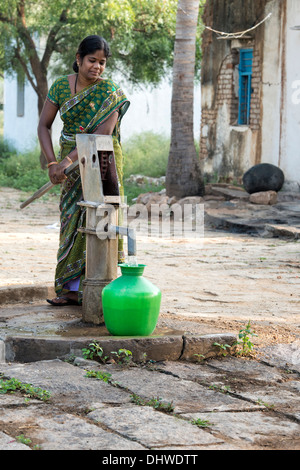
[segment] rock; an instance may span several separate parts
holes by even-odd
[[[176,203],[177,201],[177,197],[175,196],[173,196],[168,199],[168,203],[170,206]]]
[[[138,186],[145,186],[143,185],[150,184],[156,186],[160,186],[165,184],[165,176],[157,177],[150,177],[142,175],[136,174],[138,175],[130,175],[130,177],[126,179],[126,182],[135,184]]]
[[[147,193],[144,193],[140,194],[136,200],[136,204],[142,204],[146,205],[148,203],[155,193],[151,192]]]
[[[217,196],[221,196],[226,200],[238,199],[241,200],[246,200],[249,198],[249,194],[242,189],[238,187],[226,187],[212,186],[211,189],[211,195]]]
[[[153,193],[152,197],[150,198],[146,204],[148,211],[150,210],[152,205],[154,204],[156,205],[167,204],[168,200],[168,197],[164,195],[157,193]]]
[[[263,191],[265,192],[260,192],[254,193],[250,195],[250,202],[254,204],[265,205],[273,205],[277,203],[277,192],[273,191]]]
[[[204,200],[203,197],[199,196],[188,196],[177,201],[172,207],[180,206],[181,208],[182,216],[186,217],[194,219],[195,215],[196,205],[204,204]]]
[[[188,196],[177,201],[176,204],[178,204],[183,207],[185,206],[183,205],[190,205],[194,206],[198,204],[203,204],[204,202],[204,201],[203,197],[199,196]]]
[[[246,191],[250,194],[265,191],[275,191],[277,192],[281,190],[284,183],[284,174],[281,169],[271,164],[264,163],[256,165],[251,168],[244,174],[243,179],[243,184]]]
[[[215,344],[223,345],[227,345],[231,347],[236,341],[236,335],[229,333],[224,333],[222,334],[194,335],[188,335],[184,336],[184,346],[181,358],[181,360],[185,360],[194,362],[198,362],[205,358],[214,357],[217,355],[222,355],[226,349],[218,348]],[[230,348],[228,348],[227,353],[229,352]]]

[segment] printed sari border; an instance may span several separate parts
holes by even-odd
[[[69,99],[62,105],[60,109],[60,113],[61,117],[65,114],[76,105],[92,92],[97,86],[97,84],[95,84],[90,86],[90,88],[83,90],[76,95]]]

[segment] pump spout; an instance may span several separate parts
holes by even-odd
[[[118,235],[127,236],[128,240],[128,256],[136,256],[136,234],[134,229],[125,227],[118,226],[108,225],[108,232],[116,233]]]

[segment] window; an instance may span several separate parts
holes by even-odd
[[[239,75],[239,101],[238,124],[241,125],[249,125],[250,121],[250,114],[251,92],[252,73],[253,55],[253,49],[241,49],[240,52]]]
[[[24,75],[19,73],[17,77],[17,116],[20,117],[24,116],[25,106],[25,84]]]

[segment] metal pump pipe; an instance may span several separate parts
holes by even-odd
[[[107,227],[107,232],[110,233],[114,233],[118,235],[127,236],[128,240],[128,256],[136,256],[136,234],[134,229],[126,227],[119,226],[115,226],[110,224]]]

